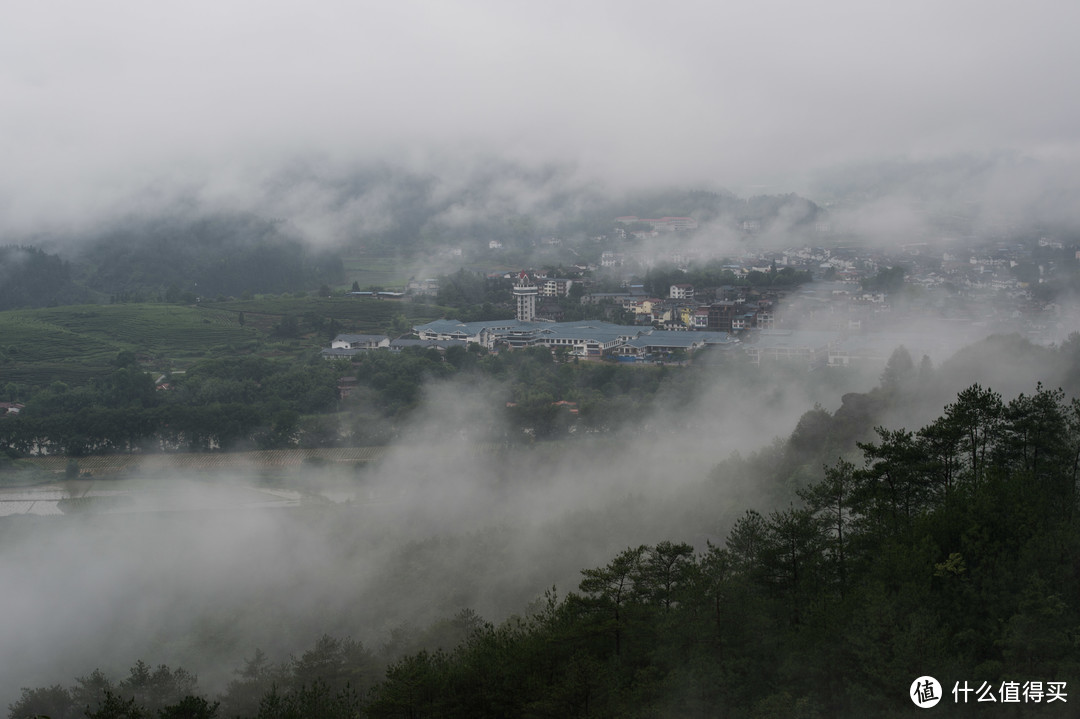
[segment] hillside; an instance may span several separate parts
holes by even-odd
[[[329,343],[333,332],[380,333],[392,331],[396,317],[405,317],[407,322],[425,322],[442,316],[445,309],[427,305],[356,298],[320,298],[283,296],[190,305],[143,303],[73,306],[0,312],[0,375],[4,383],[40,387],[57,380],[75,386],[113,371],[119,353],[133,353],[142,370],[160,372],[183,369],[200,360],[255,355],[307,357]],[[286,316],[296,320],[293,336],[274,336],[275,329]]]

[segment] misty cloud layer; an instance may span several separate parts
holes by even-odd
[[[381,162],[443,177],[485,155],[533,167],[555,162],[571,167],[583,180],[621,187],[673,182],[711,182],[738,191],[801,192],[809,173],[843,163],[1010,150],[1041,160],[1077,162],[1080,103],[1067,89],[1078,51],[1071,35],[1080,14],[1075,4],[1055,1],[1028,8],[1012,3],[909,3],[889,8],[839,0],[811,5],[784,1],[741,5],[614,3],[520,5],[478,0],[451,5],[419,1],[390,4],[190,3],[178,8],[124,2],[23,4],[9,12],[0,35],[0,227],[21,232],[147,208],[180,196],[235,206],[263,198],[263,181],[299,159],[346,167]],[[377,202],[340,208],[344,217],[378,223]],[[309,184],[300,184],[290,205],[320,205]]]

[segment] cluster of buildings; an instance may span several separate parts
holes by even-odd
[[[464,344],[475,343],[490,350],[505,348],[513,349],[536,346],[565,351],[571,356],[596,359],[608,355],[625,360],[648,361],[684,353],[688,355],[707,347],[731,348],[739,341],[727,332],[688,332],[659,330],[649,327],[622,325],[594,320],[567,322],[551,322],[509,319],[466,323],[453,320],[438,320],[413,328],[422,342],[456,341]]]
[[[492,351],[503,348],[512,349],[539,346],[566,352],[569,356],[597,359],[606,355],[625,361],[645,361],[689,355],[706,347],[731,348],[739,341],[728,332],[694,332],[661,330],[650,326],[624,325],[595,320],[560,322],[540,320],[537,316],[537,302],[541,294],[540,289],[525,272],[520,272],[512,291],[517,314],[514,319],[468,322],[453,320],[437,320],[412,328],[418,339],[392,339],[382,335],[339,335],[322,354],[327,359],[349,357],[361,352],[384,348],[393,351],[411,347],[433,347],[437,349],[475,344]]]
[[[383,349],[396,352],[409,347],[444,349],[475,344],[490,351],[540,346],[585,359],[611,358],[624,362],[651,362],[686,358],[703,349],[714,348],[726,353],[736,352],[755,364],[772,361],[796,362],[810,368],[825,366],[846,366],[863,362],[884,363],[897,346],[906,345],[914,353],[938,349],[927,347],[926,338],[913,333],[854,333],[850,331],[774,329],[770,300],[748,301],[744,298],[713,301],[704,305],[695,304],[693,288],[686,284],[671,286],[671,297],[661,300],[647,297],[638,289],[618,298],[638,318],[676,315],[678,330],[647,323],[628,325],[596,320],[556,322],[537,317],[537,304],[541,297],[540,286],[522,271],[514,283],[513,300],[516,311],[515,319],[467,322],[450,319],[438,320],[413,327],[417,339],[393,339],[383,335],[339,335],[322,355],[329,359],[350,357],[362,352]]]
[[[756,363],[785,359],[816,366],[845,366],[865,362],[884,363],[898,346],[905,346],[916,360],[924,353],[937,360],[990,332],[1021,332],[1035,341],[1056,341],[1065,336],[1074,318],[1039,287],[1070,270],[1073,251],[1049,239],[1033,243],[977,242],[934,245],[924,242],[875,248],[868,246],[799,247],[746,253],[722,266],[736,278],[781,272],[787,268],[809,271],[816,279],[810,284],[781,287],[776,285],[699,287],[678,279],[665,290],[633,283],[656,259],[605,251],[598,265],[574,266],[585,279],[563,279],[519,272],[512,290],[513,320],[465,323],[445,319],[415,327],[416,340],[382,340],[378,347],[437,346],[474,342],[489,349],[546,346],[583,357],[607,356],[631,361],[666,357],[679,350],[689,354],[708,346],[721,346]],[[585,304],[605,305],[604,320],[560,322],[569,295]],[[628,216],[616,219],[626,225],[646,225],[659,232],[693,229],[693,219],[665,217],[653,219]],[[590,276],[596,271],[625,278],[620,292],[598,292]],[[687,271],[704,259],[683,247],[662,260]],[[872,281],[881,270],[903,266],[902,286],[890,288]],[[429,294],[438,290],[436,281],[426,280],[409,287],[410,293]],[[355,353],[362,345],[354,344],[330,349]]]
[[[668,297],[660,298],[648,295],[641,286],[630,286],[625,292],[609,293],[592,293],[582,296],[582,303],[593,304],[611,303],[634,315],[635,324],[648,324],[666,329],[735,332],[751,329],[773,329],[775,325],[774,305],[780,293],[770,292],[767,296],[751,298],[732,287],[720,288],[712,295],[720,299],[697,299],[693,285],[679,284],[671,286]]]
[[[883,364],[899,345],[907,347],[917,359],[924,352],[940,357],[946,349],[924,334],[908,332],[863,332],[856,324],[799,329],[779,329],[775,327],[774,304],[792,302],[797,306],[816,291],[795,290],[787,295],[770,291],[765,298],[750,299],[736,292],[710,291],[709,296],[731,297],[699,303],[692,285],[672,284],[668,298],[650,298],[641,287],[630,287],[627,292],[583,295],[582,302],[614,302],[634,316],[634,325],[595,320],[557,322],[537,316],[543,278],[537,283],[525,272],[520,272],[512,287],[516,318],[473,322],[443,319],[412,327],[415,339],[393,339],[384,335],[341,334],[321,353],[326,359],[347,358],[372,350],[400,351],[407,348],[433,348],[439,350],[476,344],[490,351],[540,346],[585,359],[611,358],[624,362],[652,362],[688,358],[703,349],[716,348],[726,354],[734,352],[754,364],[775,361],[795,362],[807,367],[846,366],[867,362]],[[824,295],[831,301],[838,300],[835,283],[825,286]]]
[[[612,358],[622,362],[650,362],[680,360],[707,348],[717,350],[727,356],[740,356],[754,365],[783,360],[811,369],[821,367],[845,367],[864,364],[883,365],[897,347],[905,346],[916,360],[924,354],[940,357],[959,348],[957,337],[910,332],[853,333],[821,330],[763,330],[750,334],[745,342],[729,333],[704,331],[672,331],[591,320],[571,322],[526,322],[513,319],[472,322],[437,320],[413,328],[419,339],[392,339],[383,335],[337,335],[331,348],[322,350],[322,356],[328,359],[350,358],[358,354],[374,350],[399,351],[406,348],[431,348],[443,351],[451,347],[475,344],[492,351],[542,346],[584,359]]]
[[[647,225],[653,234],[661,232],[679,232],[693,230],[698,228],[698,222],[690,217],[679,217],[667,216],[659,218],[642,218],[635,216],[622,216],[615,218],[615,222],[625,225]]]

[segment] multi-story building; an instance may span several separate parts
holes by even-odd
[[[702,330],[708,329],[709,325],[709,316],[710,312],[708,307],[698,307],[693,311],[692,325],[695,329]]]
[[[539,295],[545,297],[565,297],[569,295],[569,291],[573,284],[573,280],[557,278],[546,278],[539,284]]]
[[[670,286],[669,295],[669,299],[684,300],[689,300],[694,298],[694,285],[683,283],[681,284],[675,284]]]
[[[527,275],[525,271],[521,271],[513,289],[513,295],[515,300],[517,320],[521,322],[532,322],[536,317],[536,303],[539,292],[538,288]]]
[[[738,331],[756,328],[757,324],[756,321],[757,315],[757,311],[748,311],[736,315],[732,318],[731,331]]]
[[[711,330],[728,332],[732,331],[733,320],[738,315],[743,313],[745,308],[745,304],[733,301],[720,301],[712,303],[708,307],[708,315],[707,328]]]

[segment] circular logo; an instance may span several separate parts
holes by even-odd
[[[909,695],[916,706],[923,708],[929,708],[938,704],[942,697],[942,689],[940,683],[934,678],[930,676],[923,676],[918,678],[912,683],[909,691]]]

